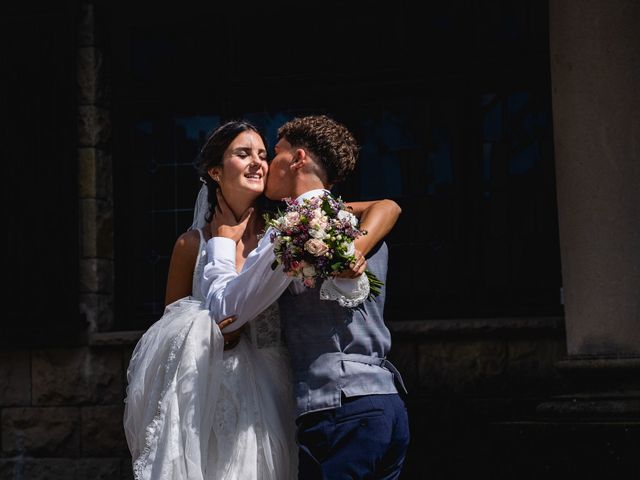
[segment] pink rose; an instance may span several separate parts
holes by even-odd
[[[299,223],[300,219],[300,215],[297,211],[293,211],[287,213],[284,218],[284,226],[285,228],[289,228],[293,227]]]
[[[307,241],[304,245],[305,250],[311,254],[315,256],[320,256],[325,254],[329,249],[327,245],[321,240],[313,238]]]

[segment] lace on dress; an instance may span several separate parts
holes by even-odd
[[[277,301],[272,304],[255,318],[246,324],[245,330],[252,344],[258,349],[284,346],[284,342],[281,329],[278,303]],[[199,251],[194,270],[192,282],[192,288],[193,296],[201,301],[204,299],[202,292],[202,285],[204,268],[207,262],[206,241],[202,230],[198,229],[200,240]]]

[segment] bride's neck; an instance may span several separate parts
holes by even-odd
[[[248,197],[234,196],[232,201],[226,199],[229,206],[237,220],[239,220],[248,208],[253,207],[255,208],[257,199],[254,197]]]

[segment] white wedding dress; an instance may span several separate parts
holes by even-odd
[[[124,430],[132,457],[135,480],[206,480],[288,480],[297,478],[297,446],[295,442],[294,408],[289,358],[281,337],[279,311],[276,303],[250,322],[236,347],[223,352],[223,338],[218,327],[201,304],[200,283],[206,258],[204,236],[199,229],[201,241],[193,281],[194,296],[181,299],[167,306],[162,317],[147,330],[134,349],[127,372],[128,382],[124,415]]]

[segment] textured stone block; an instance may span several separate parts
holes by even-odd
[[[494,395],[502,391],[506,364],[506,342],[498,340],[469,340],[449,341],[444,340],[440,341],[423,342],[419,347],[419,380],[421,393],[490,393]]]
[[[394,338],[391,349],[389,353],[388,358],[398,370],[409,393],[418,392],[418,363],[417,348],[415,342],[403,339],[399,340]]]
[[[120,480],[133,480],[134,477],[133,472],[132,464],[132,460],[130,456],[121,460],[121,475]]]
[[[12,459],[0,459],[0,480],[12,480],[16,478],[19,478],[16,472],[15,465],[16,467],[16,461]]]
[[[32,459],[22,460],[16,463],[16,478],[32,479],[37,480],[66,480],[75,479],[75,460],[70,459],[46,458],[44,459]]]
[[[567,355],[564,339],[558,338],[540,338],[538,339],[513,339],[508,342],[508,359],[506,372],[509,383],[511,389],[525,393],[534,394],[541,391],[552,391],[562,385],[562,376],[556,368],[556,363]]]
[[[79,9],[78,32],[78,46],[92,46],[96,44],[95,31],[95,5],[83,2],[82,2]]]
[[[80,146],[87,147],[94,147],[105,146],[108,144],[111,134],[111,122],[110,113],[107,109],[92,105],[81,105],[78,107],[77,124],[78,142]]]
[[[30,350],[7,350],[5,351],[0,351],[0,406],[22,405],[26,406],[30,404],[31,396]]]
[[[113,293],[113,285],[114,281],[113,272],[113,261],[109,259],[90,258],[80,259],[80,291],[84,293]]]
[[[104,459],[98,458],[77,459],[61,458],[17,458],[19,459],[0,460],[0,480],[116,480],[120,480],[128,477],[122,477],[121,468],[121,459],[117,458]],[[133,475],[127,478],[133,479]]]
[[[34,405],[87,404],[117,404],[122,400],[122,365],[120,352],[109,349],[98,349],[78,348],[76,349],[47,349],[34,351],[32,361],[33,401]]]
[[[86,293],[79,296],[79,309],[85,320],[89,326],[89,330],[93,332],[107,331],[110,330],[114,323],[114,315],[113,296],[110,294],[100,294]]]
[[[124,411],[123,405],[112,405],[110,406],[104,406],[84,407],[81,412],[82,424],[82,455],[99,457],[108,456],[122,456],[128,454],[128,447],[124,433],[122,420]]]
[[[121,477],[121,458],[84,458],[77,461],[76,470],[76,478],[79,480],[119,480]]]
[[[113,183],[112,160],[111,155],[101,149],[90,147],[78,149],[78,170],[79,194],[81,198],[90,198],[111,199],[113,194]]]
[[[80,418],[79,409],[74,407],[17,407],[2,409],[2,450],[5,455],[45,456],[74,457],[79,454],[80,440]]]
[[[81,239],[81,251],[82,257],[89,258],[100,258],[113,259],[114,254],[113,249],[113,206],[111,202],[97,199],[85,199],[80,201],[80,225],[82,234]]]
[[[101,50],[92,46],[78,48],[77,65],[77,96],[78,104],[83,105],[102,104],[106,104],[106,91],[104,77],[103,56]]]

